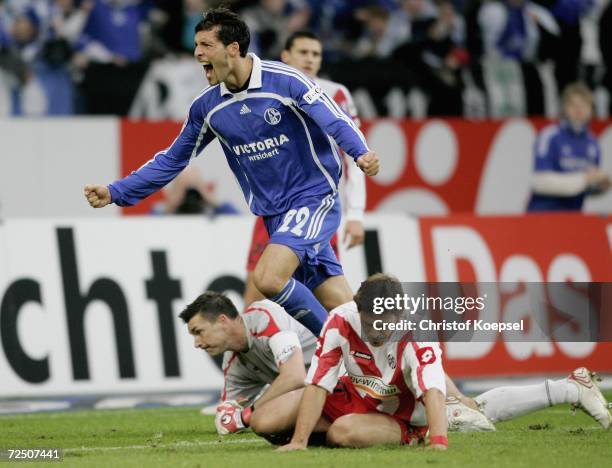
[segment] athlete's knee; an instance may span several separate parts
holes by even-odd
[[[266,264],[258,264],[254,272],[253,278],[255,286],[259,292],[260,292],[269,299],[281,292],[288,279],[284,277]]]
[[[327,441],[328,445],[342,447],[357,447],[361,446],[361,442],[351,417],[353,415],[346,415],[337,419],[332,423],[327,432]]]

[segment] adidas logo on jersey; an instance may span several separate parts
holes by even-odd
[[[243,104],[240,110],[240,114],[243,115],[251,112],[250,108],[245,104]]]

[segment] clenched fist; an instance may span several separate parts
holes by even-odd
[[[109,188],[107,186],[99,185],[89,184],[84,187],[84,194],[89,204],[94,208],[101,208],[111,203],[111,196]]]
[[[379,170],[380,163],[377,154],[373,151],[369,151],[362,155],[357,159],[356,164],[365,174],[369,176],[373,176],[377,174]]]

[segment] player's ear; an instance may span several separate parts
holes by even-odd
[[[287,50],[283,50],[281,53],[281,58],[282,62],[287,63],[288,63],[289,59],[289,53]]]
[[[238,43],[239,42],[234,41],[227,46],[227,49],[230,54],[230,56],[235,57],[236,57],[241,54],[240,53],[240,47]]]
[[[223,314],[219,314],[217,318],[217,323],[222,324],[220,325],[225,325],[228,323],[229,319],[227,315]]]

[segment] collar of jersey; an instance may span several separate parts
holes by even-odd
[[[560,122],[562,128],[566,130],[568,132],[579,136],[583,135],[587,132],[588,126],[588,122],[587,122],[580,126],[580,128],[574,128],[568,118],[562,118]]]
[[[256,55],[252,53],[247,54],[252,58],[253,62],[253,67],[250,79],[249,81],[248,90],[253,89],[260,89],[262,86],[262,73],[261,60]],[[226,86],[223,81],[220,85],[220,92],[222,96],[231,95],[233,94]]]

